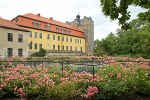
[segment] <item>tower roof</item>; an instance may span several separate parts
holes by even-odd
[[[80,15],[78,14],[76,17],[76,19],[80,19]]]

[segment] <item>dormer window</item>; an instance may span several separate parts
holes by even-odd
[[[33,21],[33,26],[36,26],[36,21]]]
[[[41,23],[39,21],[38,26],[39,27],[41,27]]]
[[[59,27],[57,27],[57,31],[59,31]]]
[[[15,19],[15,25],[18,21],[18,18]]]
[[[46,27],[47,29],[51,29],[51,28],[50,24],[47,24]]]
[[[69,30],[70,35],[71,34],[71,30]]]
[[[65,33],[67,33],[67,29],[65,29]]]
[[[61,31],[64,32],[64,29],[62,27]]]

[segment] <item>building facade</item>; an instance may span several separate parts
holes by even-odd
[[[21,15],[20,15],[16,17],[12,20],[12,22],[19,26],[28,30],[30,30],[29,34],[28,35],[28,42],[29,48],[28,46],[29,55],[34,54],[32,53],[38,52],[40,48],[43,48],[47,50],[51,50],[66,51],[77,51],[86,52],[86,40],[84,32],[80,29],[75,26],[67,24],[68,23],[64,23],[54,20],[52,19],[54,18],[47,18],[43,17],[39,14],[35,15],[36,14],[27,13],[29,14]]]
[[[87,55],[93,55],[94,51],[94,22],[93,22],[91,17],[86,17],[85,15],[83,19],[80,19],[80,15],[79,14],[75,17],[77,18],[72,22],[65,22],[68,24],[72,25],[76,27],[82,31],[84,32],[85,42],[85,52],[89,54]]]
[[[29,30],[24,29],[18,26],[11,22],[11,21],[0,18],[0,55],[3,56],[28,56],[28,36]]]

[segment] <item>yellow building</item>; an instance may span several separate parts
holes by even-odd
[[[24,15],[20,15],[16,17],[12,20],[15,24],[28,30],[30,30],[29,34],[28,35],[28,50],[29,55],[34,54],[32,53],[38,52],[40,48],[43,48],[47,50],[66,51],[70,52],[75,51],[79,51],[86,52],[85,49],[85,39],[84,32],[79,29],[76,27],[72,25],[66,24],[68,23],[64,23],[54,20],[52,19],[54,18],[47,18],[40,16],[40,14],[35,15],[30,13]]]

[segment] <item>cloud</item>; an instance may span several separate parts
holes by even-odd
[[[26,13],[31,13],[35,14],[40,13],[41,15],[41,16],[49,18],[49,17],[53,17],[54,20],[61,21],[61,22],[72,21],[76,18],[76,16],[80,11],[81,20],[84,16],[91,17],[94,22],[94,39],[101,39],[106,37],[111,32],[115,32],[117,28],[120,28],[120,26],[118,26],[118,21],[110,21],[109,17],[107,18],[103,15],[102,10],[102,8],[98,5],[100,5],[100,1],[98,0],[41,0],[43,1],[39,0],[0,0],[0,16],[5,19],[9,19],[10,20],[19,15],[28,14]],[[130,6],[129,9],[131,12],[131,19],[136,18],[137,12],[146,11],[140,8],[141,7],[136,7]]]

